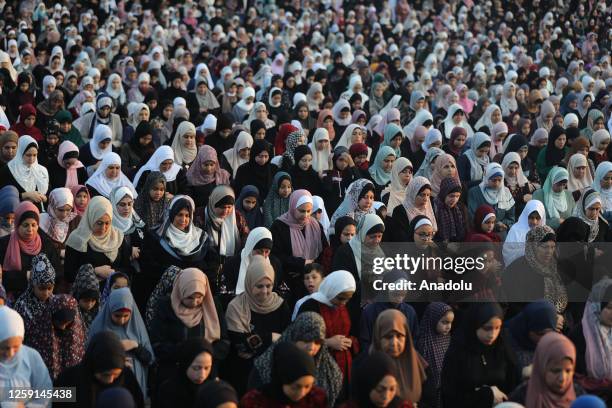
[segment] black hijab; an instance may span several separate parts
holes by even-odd
[[[209,145],[214,148],[219,156],[223,154],[227,150],[233,147],[237,138],[231,133],[226,139],[220,135],[221,131],[225,130],[232,129],[234,120],[231,114],[226,113],[221,115],[218,119],[216,131],[205,139],[205,144]]]
[[[302,189],[306,189],[313,195],[318,195],[320,191],[319,187],[321,184],[320,179],[316,171],[311,166],[306,170],[301,169],[299,166],[299,161],[306,155],[312,155],[311,149],[306,145],[301,145],[296,147],[294,153],[294,163],[289,172],[292,178],[292,182],[294,190]]]
[[[290,404],[293,402],[283,393],[282,386],[291,384],[300,378],[306,376],[311,376],[316,377],[316,367],[313,358],[307,353],[299,348],[293,342],[281,342],[274,347],[273,356],[273,364],[270,384],[264,385],[261,390],[267,395],[282,403],[286,403]]]
[[[272,157],[272,150],[270,145],[267,141],[260,139],[254,141],[251,148],[249,161],[241,166],[236,176],[235,185],[237,194],[240,194],[240,190],[247,185],[254,185],[259,191],[261,197],[266,197],[272,182],[273,174],[270,160]],[[255,159],[262,151],[267,151],[270,157],[264,166],[258,165]]]
[[[234,389],[230,384],[221,380],[211,381],[202,386],[198,393],[195,406],[201,408],[215,408],[222,404],[230,402],[237,404],[239,403],[237,392]]]
[[[558,165],[562,161],[565,156],[565,147],[560,149],[555,146],[555,141],[562,135],[566,135],[565,131],[561,126],[556,125],[552,127],[549,133],[548,142],[545,149],[546,149],[545,157],[547,166],[553,166]]]
[[[353,371],[352,386],[352,401],[358,408],[372,408],[376,406],[370,401],[370,393],[380,382],[386,376],[391,375],[397,379],[397,374],[393,360],[386,354],[380,351],[373,351],[363,358],[356,366]],[[393,408],[402,406],[403,402],[400,397],[396,396],[387,407]]]

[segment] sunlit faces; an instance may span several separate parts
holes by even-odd
[[[299,378],[291,384],[283,384],[282,387],[283,392],[291,401],[297,402],[304,398],[311,390],[313,386],[315,381],[315,377],[310,375],[306,375]]]
[[[554,393],[558,395],[563,395],[572,384],[572,380],[574,375],[574,363],[571,359],[567,358],[554,359],[548,363],[545,373],[544,378],[547,388]]]
[[[211,354],[207,352],[202,352],[196,356],[189,366],[186,371],[186,375],[191,382],[195,384],[200,384],[204,383],[209,376],[211,372],[213,364],[213,358]]]
[[[530,229],[540,225],[542,220],[540,214],[536,211],[534,211],[528,215],[528,225]]]
[[[455,163],[451,161],[450,161],[444,165],[441,170],[441,174],[442,178],[451,177],[455,177],[457,173],[457,169]]]
[[[502,321],[500,317],[494,316],[476,330],[476,334],[479,341],[483,344],[489,346],[493,344],[497,339],[500,333],[502,326]]]
[[[356,233],[356,227],[355,225],[349,224],[344,227],[340,235],[340,242],[344,244],[348,242]]]
[[[125,326],[129,321],[131,317],[132,311],[126,308],[124,308],[115,311],[111,313],[111,320],[115,325],[120,326]]]
[[[0,361],[6,363],[10,361],[17,353],[20,349],[23,343],[23,338],[15,336],[16,337],[10,337],[0,342]]]
[[[385,173],[390,173],[392,169],[394,163],[396,159],[395,155],[388,155],[383,159],[382,164],[382,168]]]
[[[354,293],[354,291],[347,291],[339,294],[331,300],[331,303],[335,306],[342,306],[347,304],[352,297]]]
[[[321,139],[317,141],[316,146],[317,151],[323,151],[328,149],[329,147],[329,140],[325,139]]]
[[[567,139],[566,135],[564,134],[559,135],[557,138],[554,142],[555,147],[558,149],[563,149],[565,146]]]
[[[399,178],[400,182],[402,185],[407,186],[411,180],[412,179],[413,169],[413,168],[409,166],[405,168],[399,173]]]
[[[363,211],[367,211],[372,207],[374,200],[374,192],[370,190],[371,191],[368,191],[359,199],[358,203],[358,207]]]
[[[189,132],[186,133],[182,135],[182,143],[184,147],[189,148],[194,148],[195,146],[195,133]],[[248,158],[248,154],[247,152],[246,158]]]
[[[20,238],[25,241],[30,241],[37,235],[39,225],[35,218],[25,218],[19,225],[17,231]]]
[[[503,178],[501,175],[497,175],[488,179],[488,188],[492,189],[493,190],[498,190],[502,187],[503,183]]]
[[[215,214],[215,216],[221,219],[223,219],[229,216],[234,210],[234,205],[232,204],[228,204],[220,206],[215,206],[213,210]]]
[[[253,288],[252,293],[253,297],[257,303],[264,303],[269,296],[271,296],[272,291],[273,283],[269,278],[265,277],[256,283]]]
[[[278,191],[279,196],[282,198],[288,198],[292,192],[292,188],[291,181],[287,179],[285,179],[281,181]]]
[[[431,195],[431,189],[428,187],[423,187],[418,193],[415,198],[415,207],[418,208],[425,208],[426,204],[430,201]]]
[[[266,150],[262,150],[255,158],[256,165],[263,166],[268,162],[270,155],[269,157],[269,152]]]
[[[495,124],[501,121],[502,119],[501,109],[495,109],[491,114],[491,123],[494,124]]]
[[[23,162],[26,166],[30,166],[36,163],[37,161],[38,149],[33,146],[28,149],[27,149],[23,155]]]
[[[506,176],[512,178],[517,177],[519,166],[520,165],[516,162],[511,162],[506,168]]]
[[[387,375],[381,379],[381,381],[369,392],[369,398],[373,406],[377,408],[384,408],[388,406],[396,396],[398,385],[397,381],[395,377],[391,375]]]
[[[308,170],[311,166],[312,162],[312,155],[308,154],[306,154],[299,160],[298,165],[299,168],[304,171]]]
[[[448,311],[438,322],[436,326],[436,332],[441,335],[449,335],[451,330],[454,319],[454,312],[452,311]]]
[[[94,373],[94,376],[98,382],[108,385],[112,384],[121,374],[123,369],[119,368]]]
[[[16,154],[17,148],[17,143],[16,143],[12,141],[8,141],[3,145],[1,153],[3,159],[8,162],[14,158]]]
[[[177,228],[180,230],[185,231],[187,230],[190,224],[190,221],[191,217],[190,212],[186,209],[185,208],[180,210],[179,211],[175,216],[173,219],[172,224]]]
[[[110,164],[105,170],[105,177],[110,180],[112,180],[116,179],[120,176],[121,170],[121,166],[118,164]]]
[[[305,203],[296,208],[296,213],[295,217],[297,222],[301,224],[305,223],[306,219],[311,216],[312,211],[313,207],[312,203]]]

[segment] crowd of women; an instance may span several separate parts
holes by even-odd
[[[0,405],[15,403],[15,390],[69,387],[78,407],[258,407],[600,408],[612,404],[612,208],[612,84],[610,8],[605,2],[507,1],[249,1],[33,1],[0,1]],[[475,286],[469,291],[407,301],[404,291],[391,291],[382,299],[371,292],[373,259],[385,256],[384,243],[404,243],[417,256],[484,256],[484,268],[468,276]],[[70,402],[30,393],[21,406],[76,406]],[[426,268],[418,278],[440,284],[452,279],[448,271]],[[381,278],[391,284],[409,279],[403,270],[391,270]]]

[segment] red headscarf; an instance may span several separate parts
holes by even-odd
[[[485,233],[482,229],[482,224],[489,213],[490,214],[495,214],[495,210],[489,205],[483,204],[476,211],[474,217],[474,222],[473,229],[470,233],[468,237],[467,242],[503,242],[500,236],[494,232]]]
[[[30,127],[26,127],[24,122],[27,117],[37,115],[36,108],[30,104],[26,104],[21,107],[19,115],[19,121],[12,126],[11,130],[15,131],[19,136],[28,135],[32,136],[38,143],[43,139],[43,135],[41,131],[35,126]]]
[[[37,255],[42,250],[42,242],[40,236],[37,231],[33,238],[28,241],[22,240],[18,233],[18,225],[23,221],[22,216],[26,213],[34,213],[35,217],[28,216],[27,218],[35,218],[38,223],[39,219],[39,210],[34,204],[28,201],[24,201],[19,204],[15,210],[15,220],[16,226],[15,230],[11,233],[3,265],[3,269],[6,271],[21,271],[22,267],[21,258],[21,251],[30,256]]]
[[[290,124],[282,124],[280,127],[275,139],[275,143],[274,146],[276,155],[281,155],[285,152],[286,148],[286,140],[291,133],[297,131],[298,128]],[[331,141],[331,136],[330,139]]]

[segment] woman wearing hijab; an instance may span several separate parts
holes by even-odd
[[[143,166],[139,168],[134,178],[133,184],[138,192],[143,192],[142,189],[149,173],[155,171],[162,172],[166,181],[166,188],[165,192],[172,196],[184,193],[187,185],[187,180],[184,169],[174,162],[174,153],[169,146],[160,146]]]
[[[549,172],[554,166],[558,166],[566,155],[568,150],[566,143],[567,139],[565,131],[562,127],[555,125],[550,130],[546,147],[539,152],[536,163],[538,175],[541,180],[545,180]]]
[[[43,133],[39,128],[35,126],[36,118],[36,109],[33,105],[27,104],[20,107],[19,118],[17,122],[11,126],[10,130],[14,131],[20,136],[29,135],[33,137],[37,142],[41,142],[43,139]]]
[[[516,212],[522,212],[525,205],[531,198],[535,188],[524,175],[521,165],[522,161],[519,153],[513,152],[509,152],[504,155],[502,162],[502,168],[505,174],[504,183],[510,192],[516,204]]]
[[[602,162],[597,168],[594,177],[594,182],[592,183],[592,188],[599,192],[602,200],[602,207],[601,212],[604,218],[609,221],[612,219],[612,183],[609,182],[612,181],[612,162]]]
[[[120,339],[115,333],[103,331],[90,338],[90,339],[82,361],[78,365],[65,369],[53,384],[57,387],[76,387],[76,397],[80,407],[91,408],[96,407],[96,401],[99,394],[112,387],[122,387],[128,390],[134,399],[137,408],[141,408],[145,406],[142,392],[136,377],[131,369],[126,366],[127,354]],[[54,406],[65,407],[71,407],[71,402],[54,402]]]
[[[39,227],[52,242],[58,253],[65,254],[65,244],[66,240],[72,231],[76,229],[80,221],[81,217],[74,211],[74,199],[71,191],[67,188],[58,188],[51,191],[46,212],[40,215]]]
[[[594,132],[591,137],[592,146],[589,151],[588,158],[592,160],[596,167],[601,163],[609,160],[608,153],[608,149],[610,145],[610,141],[611,139],[610,134],[604,127]]]
[[[420,215],[425,215],[431,222],[435,233],[438,229],[434,211],[430,200],[431,194],[431,186],[428,180],[423,177],[418,176],[413,178],[408,187],[405,198],[401,206],[397,206],[394,211],[393,215],[387,223],[388,228],[385,236],[385,240],[391,242],[411,242],[412,240],[409,234],[409,223],[416,217]]]
[[[87,179],[87,172],[83,164],[79,159],[79,149],[75,144],[69,141],[65,141],[60,144],[58,153],[57,160],[48,164],[47,168],[50,176],[50,187],[53,188],[65,187],[70,188],[80,184],[84,184]]]
[[[313,312],[304,312],[297,317],[282,334],[278,341],[272,344],[262,355],[255,359],[254,366],[249,377],[248,389],[257,388],[270,383],[273,372],[273,355],[277,346],[284,343],[294,343],[302,350],[306,352],[314,359],[315,367],[315,384],[326,391],[329,406],[333,406],[341,391],[343,381],[342,373],[333,358],[329,349],[325,344],[326,334],[325,320],[318,314]]]
[[[0,134],[0,169],[6,166],[16,155],[18,145],[18,141],[19,137],[15,132],[9,131],[5,131]]]
[[[443,364],[446,353],[450,345],[451,337],[450,333],[455,316],[452,308],[447,304],[440,302],[434,302],[429,304],[425,310],[421,323],[419,327],[418,340],[416,347],[419,353],[428,364],[428,387],[433,389],[433,395],[426,394],[422,396],[421,401],[425,406],[430,406],[434,408],[440,408],[442,403],[441,396],[441,377]]]
[[[108,198],[112,190],[119,187],[126,187],[131,190],[133,195],[138,196],[130,180],[125,176],[121,170],[121,159],[119,155],[113,152],[109,152],[104,155],[102,161],[93,175],[87,180],[86,184],[92,197],[101,196]]]
[[[231,175],[225,170],[220,168],[217,158],[217,154],[213,148],[207,145],[204,145],[199,148],[197,157],[193,163],[187,171],[186,177],[191,194],[195,199],[196,208],[200,208],[207,204],[210,194],[215,186],[229,184]]]
[[[0,238],[0,259],[3,259],[2,268],[2,282],[7,292],[15,298],[21,294],[26,288],[28,280],[28,273],[32,268],[32,262],[35,257],[43,252],[50,261],[52,265],[61,272],[61,262],[59,253],[49,238],[38,232],[39,220],[39,213],[38,208],[28,201],[22,201],[15,209],[15,229],[8,235]]]
[[[85,214],[86,209],[91,199],[89,191],[85,185],[77,185],[70,189],[73,195],[74,199],[74,206],[73,210],[81,217]]]
[[[564,314],[568,304],[568,297],[566,284],[571,282],[574,276],[562,276],[559,272],[557,266],[557,257],[555,253],[556,245],[556,236],[553,229],[545,224],[533,228],[527,233],[525,247],[525,255],[515,260],[511,265],[507,266],[502,275],[503,287],[508,297],[519,301],[525,299],[546,299],[554,305],[558,314]],[[529,282],[528,286],[523,283]]]
[[[347,99],[339,98],[332,108],[333,119],[334,121],[333,125],[334,129],[336,135],[340,134],[340,136],[351,122],[351,108],[350,104]]]
[[[185,120],[179,124],[176,130],[176,133],[171,143],[171,147],[174,153],[174,162],[180,166],[184,170],[188,170],[196,158],[197,154],[197,149],[195,140],[196,136],[196,129],[192,122]]]
[[[155,151],[155,147],[153,143],[153,129],[148,121],[142,121],[137,126],[132,137],[128,141],[123,143],[120,149],[120,155],[122,159],[122,171],[131,178],[137,173],[145,161],[150,158],[151,154]]]
[[[572,403],[583,391],[573,380],[576,361],[576,348],[568,338],[561,334],[552,332],[543,336],[539,342],[534,355],[532,372],[529,380],[517,387],[508,398],[512,401],[524,404],[528,407],[541,408],[565,407],[569,408]],[[551,373],[556,373],[555,380],[551,381]]]
[[[489,153],[491,146],[491,138],[486,134],[482,132],[477,132],[474,136],[469,149],[464,152],[457,160],[458,169],[461,181],[469,187],[469,188],[479,184],[484,176],[485,170],[490,161],[489,157]]]
[[[39,128],[44,128],[49,121],[53,119],[56,114],[61,110],[64,109],[64,97],[63,93],[59,90],[55,90],[50,93],[49,97],[36,105],[36,108],[39,113],[37,116],[37,124]]]
[[[295,150],[298,146],[305,145],[307,141],[303,131],[290,125],[287,126],[291,129],[287,136],[285,145],[283,145],[283,152],[281,156],[275,156],[271,162],[279,169],[283,171],[289,171],[295,163],[294,158]],[[282,126],[280,131],[279,129],[279,134],[283,133]],[[277,155],[279,149],[275,148]]]
[[[307,312],[315,312],[322,316],[325,322],[326,334],[325,344],[329,349],[343,375],[345,385],[350,383],[350,375],[352,364],[352,359],[359,351],[359,345],[356,335],[357,327],[353,325],[349,311],[346,305],[358,288],[352,273],[345,270],[335,270],[325,278],[319,287],[318,291],[308,296],[298,310],[298,319],[300,314]]]
[[[0,346],[3,350],[10,349],[11,353],[3,353],[0,359],[0,385],[6,390],[17,387],[26,387],[30,389],[50,389],[53,385],[44,361],[36,350],[23,344],[25,335],[24,322],[19,313],[7,306],[2,306],[0,310],[0,325],[3,329],[0,333]],[[30,398],[23,401],[25,406],[44,406],[48,404],[48,400]],[[1,398],[3,404],[11,403],[8,398],[7,392],[4,391]]]
[[[503,250],[504,264],[509,266],[512,262],[525,254],[525,241],[527,232],[531,229],[539,225],[546,225],[546,213],[545,208],[542,202],[538,200],[531,199],[524,208],[518,220],[510,229],[504,243]]]
[[[329,170],[329,164],[331,153],[331,145],[328,131],[324,128],[317,128],[313,134],[312,141],[309,146],[313,154],[312,168],[319,174],[321,174],[325,171]]]
[[[450,177],[446,177],[441,180],[440,185],[440,190],[433,203],[433,208],[438,229],[436,233],[436,240],[448,242],[463,242],[466,235],[467,211],[466,205],[461,202],[462,186],[458,179]]]
[[[246,221],[249,231],[264,225],[264,218],[262,208],[262,199],[258,189],[252,185],[247,185],[242,190],[236,202],[236,209],[243,217]]]
[[[375,212],[373,205],[375,189],[374,185],[370,180],[364,179],[358,179],[349,185],[344,200],[336,210],[332,216],[331,221],[331,225],[335,225],[337,219],[344,216],[348,216],[352,218],[358,223],[365,214],[374,214]]]
[[[465,115],[462,107],[458,104],[454,104],[449,107],[446,117],[440,126],[440,131],[445,135],[445,139],[451,139],[452,134],[455,128],[462,128],[466,139],[470,140],[473,136],[474,132],[468,122]]]
[[[512,113],[517,112],[519,108],[518,103],[515,96],[516,94],[516,84],[512,82],[506,82],[503,87],[502,95],[500,99],[500,106],[503,118],[509,117]]]
[[[496,223],[496,216],[495,209],[488,205],[482,205],[477,208],[473,221],[473,225],[471,226],[471,230],[468,234],[466,240],[468,242],[503,242],[502,238],[496,233],[494,231]]]
[[[290,175],[283,171],[279,171],[274,176],[271,187],[265,200],[263,208],[264,212],[264,224],[269,229],[274,221],[289,210],[289,200],[292,190],[292,180]]]
[[[160,224],[163,219],[164,212],[170,201],[170,199],[165,195],[166,187],[166,180],[163,174],[159,171],[152,171],[148,173],[140,194],[136,199],[134,203],[134,212],[139,215],[144,225],[146,230],[152,229]]]
[[[109,199],[113,207],[113,224],[118,230],[124,234],[124,238],[126,242],[131,248],[131,260],[135,261],[139,258],[146,227],[145,224],[138,214],[133,210],[134,204],[134,197],[130,189],[126,187],[117,187],[112,190]]]
[[[487,108],[483,115],[479,119],[474,126],[474,129],[478,132],[492,132],[493,126],[502,120],[502,113],[500,107],[494,104],[490,104]]]
[[[605,118],[603,112],[597,109],[593,109],[589,111],[587,116],[586,127],[581,128],[580,134],[592,141],[593,139],[593,135],[596,131],[601,129],[605,129]]]
[[[13,186],[6,186],[0,189],[0,238],[4,237],[11,234],[15,228],[15,210],[20,203],[18,190]]]
[[[153,351],[145,325],[129,288],[122,288],[113,291],[104,306],[91,325],[89,332],[90,339],[100,332],[113,332],[122,342],[128,360],[141,388],[142,394],[146,399],[148,368],[154,358]]]
[[[390,185],[383,190],[381,194],[383,202],[387,205],[387,215],[392,215],[395,208],[402,204],[405,198],[407,188],[412,178],[413,170],[412,163],[406,158],[402,157],[398,157],[394,163],[392,168]]]
[[[190,117],[197,123],[199,123],[198,118],[202,118],[208,114],[216,114],[220,113],[220,105],[212,91],[208,86],[208,80],[202,77],[197,77],[194,90],[187,95],[187,106],[190,112]]]
[[[316,219],[310,216],[313,206],[312,194],[305,190],[295,190],[290,197],[288,211],[275,220],[270,228],[274,241],[274,254],[280,259],[285,273],[292,277],[290,285],[294,290],[303,281],[295,278],[301,276],[304,266],[310,263],[318,261],[324,249],[328,245],[324,229]]]
[[[299,101],[295,106],[293,110],[294,116],[293,114],[294,119],[298,121],[301,125],[307,135],[312,135],[312,131],[317,128],[316,126],[317,118],[310,115],[309,109],[309,105],[307,101]],[[321,84],[315,83],[311,86],[320,87]]]
[[[244,88],[244,89],[241,95],[241,99],[234,105],[232,109],[232,113],[234,117],[235,122],[241,123],[250,113],[254,106],[255,95],[255,91],[252,87],[248,86]]]
[[[430,166],[433,169],[427,178],[431,180],[432,196],[434,197],[439,194],[441,186],[441,181],[445,178],[454,178],[459,184],[460,182],[456,162],[452,155],[443,153],[437,156],[434,161]],[[417,176],[422,175],[417,172]]]
[[[508,345],[512,348],[516,356],[518,365],[522,370],[533,364],[535,350],[539,342],[546,333],[556,331],[557,329],[557,313],[555,307],[549,302],[545,300],[530,303],[518,314],[514,317],[506,322],[506,326],[504,330],[504,338],[508,341]]]
[[[190,338],[181,343],[177,351],[177,363],[172,376],[160,386],[157,392],[157,396],[153,398],[155,406],[162,408],[171,408],[176,406],[193,407],[197,396],[207,384],[216,382],[217,369],[214,364],[214,353],[212,345],[206,340],[202,338]],[[199,407],[203,405],[196,405]]]
[[[297,190],[302,189],[308,190],[311,194],[316,195],[322,194],[323,190],[321,179],[318,173],[311,166],[313,155],[309,147],[305,145],[300,145],[294,151],[294,165],[288,170],[292,180],[293,189]]]
[[[330,143],[334,141],[336,135],[334,126],[334,122],[332,110],[327,109],[323,109],[318,113],[317,117],[316,128],[323,128],[327,130],[329,135]]]
[[[460,127],[455,127],[450,133],[450,138],[447,137],[448,141],[442,146],[442,150],[448,154],[452,155],[455,160],[458,160],[464,151],[466,146],[467,136],[467,132],[464,128]]]
[[[287,305],[279,295],[272,291],[275,279],[273,267],[267,259],[261,256],[254,256],[247,269],[244,284],[245,291],[236,297],[229,303],[226,314],[228,332],[233,350],[228,361],[228,374],[233,378],[232,384],[234,384],[239,392],[246,388],[246,377],[243,373],[250,372],[255,358],[263,353],[272,343],[278,339],[290,322],[291,313]]]
[[[307,352],[290,342],[284,342],[277,345],[272,352],[270,382],[245,394],[241,399],[240,406],[247,408],[255,408],[263,406],[276,408],[288,406],[310,408],[329,406],[325,390],[315,385],[317,371],[314,360]]]
[[[92,264],[85,264],[80,267],[73,284],[71,294],[78,303],[78,313],[82,322],[85,335],[86,336],[94,319],[98,314],[100,299],[100,287],[99,282],[95,274]]]
[[[108,199],[99,196],[92,199],[78,226],[69,236],[66,242],[66,252],[64,269],[66,278],[69,282],[73,282],[80,266],[84,264],[92,264],[98,277],[101,281],[107,278],[115,271],[130,272],[130,264],[131,248],[125,240],[122,232],[112,225],[113,213],[113,207]]]
[[[239,167],[243,164],[249,162],[250,152],[253,142],[252,136],[245,131],[241,131],[239,134],[233,147],[223,152],[222,162],[221,166],[230,173],[232,177],[236,177]]]
[[[79,148],[79,156],[80,160],[87,169],[88,174],[93,174],[100,162],[107,153],[112,152],[113,147],[111,143],[113,136],[111,128],[104,124],[100,124],[96,126],[92,139]]]
[[[23,136],[19,138],[16,156],[5,166],[0,169],[0,187],[11,185],[16,187],[19,191],[21,200],[28,200],[36,204],[40,210],[47,199],[46,195],[49,185],[49,177],[47,169],[38,163],[37,159],[38,151],[38,144],[31,136]]]
[[[491,163],[487,165],[484,176],[479,185],[470,188],[468,195],[468,210],[470,218],[474,219],[475,211],[480,205],[485,204],[492,206],[496,212],[496,231],[504,234],[515,223],[515,202],[509,190],[504,184],[505,174],[500,164],[496,163]]]
[[[566,218],[572,215],[576,204],[572,195],[566,188],[569,178],[568,171],[564,168],[555,166],[550,171],[542,189],[536,190],[533,195],[533,199],[541,201],[546,209],[546,214],[547,224],[554,228],[558,228]]]
[[[510,153],[514,152],[518,154],[521,160],[521,168],[524,175],[531,182],[540,184],[535,167],[535,163],[529,155],[529,151],[530,145],[526,138],[522,135],[518,133],[510,134],[505,140],[502,148],[504,153],[504,157]]]
[[[256,187],[261,194],[262,199],[268,195],[272,182],[273,174],[270,160],[272,152],[269,143],[264,140],[255,140],[251,148],[249,161],[239,166],[234,179],[233,186],[235,191],[240,194],[243,188],[248,185],[252,185]],[[226,183],[217,183],[220,184],[228,184]]]
[[[369,169],[370,176],[375,185],[375,197],[380,197],[382,190],[391,182],[391,172],[393,164],[397,157],[393,148],[389,146],[381,146],[376,155],[374,163]]]
[[[425,377],[425,369],[426,363],[422,356],[415,349],[406,316],[398,310],[389,309],[382,312],[378,317],[374,326],[373,339],[369,353],[380,351],[390,356],[396,368],[398,385],[397,395],[401,398],[412,403],[418,403],[421,399]],[[356,370],[360,369],[358,360],[355,365]]]
[[[470,306],[464,319],[463,327],[454,334],[444,360],[441,379],[442,398],[443,406],[461,407],[489,407],[503,402],[518,383],[519,378],[514,356],[500,335],[503,319],[503,311],[497,303],[475,303]]]
[[[572,215],[579,218],[588,225],[590,230],[588,238],[588,242],[608,242],[612,239],[608,223],[601,214],[602,204],[601,195],[593,189],[588,189],[583,192],[581,197],[574,208]]]

